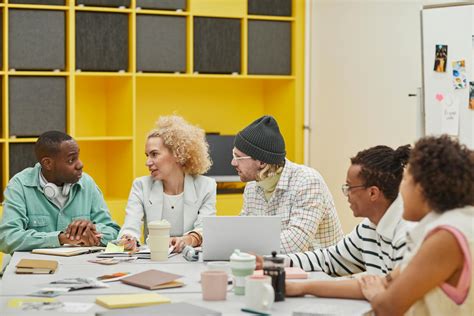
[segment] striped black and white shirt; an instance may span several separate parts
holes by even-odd
[[[290,259],[290,266],[298,266],[307,271],[322,271],[330,275],[336,276],[340,276],[358,273],[367,271],[368,273],[382,275],[391,272],[396,265],[402,260],[406,242],[406,233],[414,224],[402,219],[403,207],[402,196],[398,196],[396,200],[392,203],[377,226],[365,218],[354,230],[335,245],[327,248],[323,248],[312,251],[291,254],[287,255]]]

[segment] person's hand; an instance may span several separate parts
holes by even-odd
[[[285,285],[285,296],[290,297],[303,296],[306,294],[305,291],[306,282],[286,282]]]
[[[58,237],[60,245],[68,244],[72,245],[85,246],[95,246],[100,245],[100,238],[102,235],[92,231],[88,229],[86,229],[83,233],[83,234],[79,240],[75,239],[71,240],[66,236],[66,233],[62,232],[58,235]]]
[[[255,254],[256,260],[256,270],[260,270],[263,269],[263,256],[259,256]]]
[[[180,253],[181,253],[185,246],[190,245],[192,246],[192,237],[188,235],[180,237],[172,237],[170,240],[169,245],[174,247],[173,252]]]
[[[386,278],[381,276],[371,275],[365,275],[358,279],[358,283],[365,298],[370,302],[377,295],[385,291],[387,284]]]
[[[100,238],[102,235],[98,233],[98,232],[94,230],[96,229],[92,230],[88,227],[83,231],[81,240],[83,245],[86,246],[100,246],[101,243]]]
[[[68,244],[73,245],[82,245],[83,243],[82,239],[78,240],[70,240],[63,231],[58,236],[59,241],[60,245]]]
[[[124,249],[128,251],[135,252],[138,250],[137,243],[137,239],[133,236],[126,234],[124,234],[119,241],[119,244],[124,246]]]
[[[89,230],[97,235],[98,234],[95,226],[91,221],[83,219],[79,219],[74,221],[69,224],[67,228],[65,233],[67,238],[71,241],[77,240],[75,241],[77,241],[81,239],[84,235],[83,235],[88,228]]]

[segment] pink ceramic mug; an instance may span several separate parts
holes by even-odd
[[[226,300],[226,297],[228,289],[228,274],[224,271],[213,270],[209,270],[201,273],[201,283],[203,299],[209,301]]]

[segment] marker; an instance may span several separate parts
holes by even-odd
[[[266,313],[256,310],[248,308],[241,308],[241,311],[254,314],[259,315],[268,316],[272,315],[267,313]]]

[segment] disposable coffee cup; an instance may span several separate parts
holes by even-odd
[[[148,246],[150,250],[150,257],[152,261],[166,261],[168,258],[169,241],[170,237],[169,233],[171,226],[169,222],[165,220],[159,221],[153,221],[148,224],[148,229],[149,233],[147,241]]]

